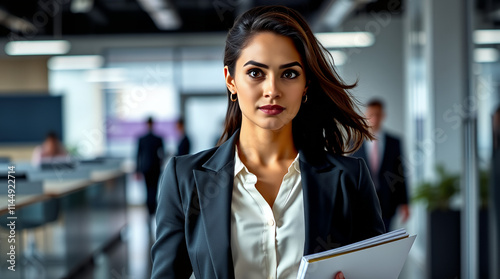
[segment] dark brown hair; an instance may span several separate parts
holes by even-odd
[[[383,110],[384,110],[385,106],[383,101],[379,99],[371,99],[371,100],[367,102],[366,107],[378,107]]]
[[[345,154],[357,150],[361,145],[364,138],[373,139],[365,120],[357,111],[356,101],[348,91],[357,85],[355,83],[350,85],[343,82],[334,69],[332,56],[316,39],[303,17],[295,10],[282,6],[263,6],[251,9],[240,16],[229,31],[227,36],[224,57],[224,65],[228,67],[229,74],[234,77],[236,60],[240,57],[241,52],[255,35],[261,32],[270,32],[291,38],[305,65],[305,74],[308,81],[307,102],[302,105],[292,124],[294,143],[297,148],[307,151],[321,152],[325,150],[339,154]],[[223,143],[241,127],[242,117],[238,102],[230,102],[230,91],[227,89],[228,99],[228,107],[225,122],[224,131],[218,143]]]

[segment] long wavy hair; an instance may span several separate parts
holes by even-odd
[[[226,40],[224,59],[224,65],[228,67],[229,74],[234,77],[236,61],[240,57],[241,52],[255,35],[261,32],[270,32],[291,38],[305,65],[305,72],[308,83],[307,102],[302,104],[298,113],[292,122],[293,139],[296,147],[305,151],[320,152],[328,151],[338,154],[351,153],[360,147],[364,139],[373,139],[373,135],[369,132],[366,119],[358,113],[357,105],[358,103],[348,90],[354,88],[356,84],[346,84],[339,76],[335,70],[332,55],[321,44],[316,38],[305,20],[297,11],[284,6],[263,6],[250,9],[237,18],[233,26],[229,31]],[[241,127],[242,115],[238,102],[229,101],[231,92],[227,89],[228,105],[223,133],[218,143],[220,145],[230,137]]]

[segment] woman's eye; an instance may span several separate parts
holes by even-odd
[[[260,70],[256,69],[252,69],[247,72],[247,73],[250,77],[254,78],[258,78],[262,76],[262,72]]]
[[[296,78],[299,74],[295,71],[291,70],[287,71],[286,70],[283,74],[283,77],[287,79],[292,79]]]

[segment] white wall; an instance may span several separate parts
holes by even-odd
[[[189,98],[186,102],[186,106],[185,110],[186,114],[186,129],[187,133],[190,137],[191,145],[191,152],[195,153],[215,146],[218,139],[222,133],[223,123],[226,114],[227,106],[227,97],[223,95],[220,97],[197,97]]]
[[[348,58],[345,64],[339,68],[339,74],[346,82],[351,83],[359,79],[358,86],[352,90],[355,97],[360,101],[364,103],[375,97],[382,99],[385,103],[387,117],[384,125],[387,130],[394,133],[400,137],[404,137],[404,93],[403,20],[399,17],[392,16],[384,21],[378,20],[370,15],[366,17],[359,17],[354,20],[347,21],[343,26],[343,31],[366,31],[374,33],[375,37],[375,43],[370,47],[365,48],[345,49]],[[364,113],[364,108],[361,108]]]
[[[191,153],[195,153],[215,146],[216,140],[220,137],[227,107],[226,87],[223,72],[223,47],[205,48],[188,48],[181,51],[185,60],[180,63],[182,76],[180,84],[181,94],[185,94],[184,112],[186,131],[190,138],[191,142]]]
[[[49,90],[52,95],[64,95],[63,110],[64,144],[70,148],[77,148],[78,156],[85,157],[92,157],[104,154],[105,145],[104,116],[102,93],[100,87],[97,83],[90,83],[86,81],[86,71],[78,70],[73,70],[69,71],[49,71]]]
[[[216,93],[225,94],[226,90],[225,82],[223,72],[224,68],[222,58],[219,60],[197,61],[189,61],[183,62],[181,66],[182,67],[181,74],[182,72],[181,91],[184,93]]]
[[[427,42],[426,49],[428,54],[427,61],[429,73],[429,87],[431,99],[431,110],[433,114],[433,125],[432,130],[440,132],[440,140],[435,140],[434,156],[436,164],[443,164],[450,172],[462,173],[464,153],[462,123],[469,106],[465,98],[466,89],[464,85],[465,64],[464,45],[465,40],[463,28],[456,28],[464,22],[463,9],[463,4],[455,4],[453,0],[442,0],[440,1],[428,1],[428,11],[425,19],[428,24]],[[446,11],[447,17],[442,16]]]

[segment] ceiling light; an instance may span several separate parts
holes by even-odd
[[[365,6],[367,3],[374,2],[374,0],[337,0],[333,1],[326,1],[327,4],[323,10],[319,17],[319,21],[330,29],[335,28],[341,25],[346,19],[350,14],[358,8]]]
[[[150,15],[158,29],[163,30],[174,30],[180,28],[181,24],[181,23],[180,19],[178,15],[174,10],[168,9],[163,9],[165,10],[153,11],[155,12],[150,12]]]
[[[328,27],[336,27],[340,25],[344,20],[356,7],[357,3],[353,1],[347,1],[343,0],[345,1],[334,1],[334,2],[330,8],[329,11],[325,17],[324,21]]]
[[[9,55],[52,55],[65,54],[69,52],[71,46],[68,41],[60,40],[53,40],[49,41],[16,41],[8,42],[5,47],[5,52]]]
[[[476,44],[500,44],[500,30],[475,30],[473,36],[475,45]]]
[[[159,30],[174,30],[180,28],[181,24],[181,20],[177,12],[173,7],[170,1],[160,0],[138,0],[139,3],[143,10],[147,12]]]
[[[336,66],[340,66],[345,64],[347,60],[347,55],[342,51],[334,50],[330,52],[334,60],[334,65]]]
[[[168,7],[167,3],[163,0],[138,0],[139,4],[142,6],[145,11],[150,11],[164,9]]]
[[[77,56],[56,56],[49,59],[47,64],[49,69],[54,70],[81,70],[96,69],[102,67],[104,63],[104,58],[99,55],[81,55]]]
[[[20,18],[9,13],[1,9],[0,10],[0,24],[3,25],[13,31],[18,32],[27,32],[36,33],[37,29],[36,26],[31,23],[25,19]]]
[[[368,32],[331,32],[327,33],[315,33],[316,38],[320,41],[323,46],[328,49],[333,48],[340,48],[363,47],[368,47],[374,44],[375,39],[372,33]]]
[[[126,74],[124,69],[120,68],[106,68],[102,69],[97,69],[89,70],[86,74],[86,81],[89,82],[103,83],[110,82],[121,82],[126,80],[125,77]]]
[[[94,5],[94,0],[72,0],[71,3],[70,9],[72,13],[87,13],[91,11]]]
[[[499,60],[499,52],[497,49],[493,48],[478,48],[474,49],[474,61],[478,63],[488,63],[495,62]]]

